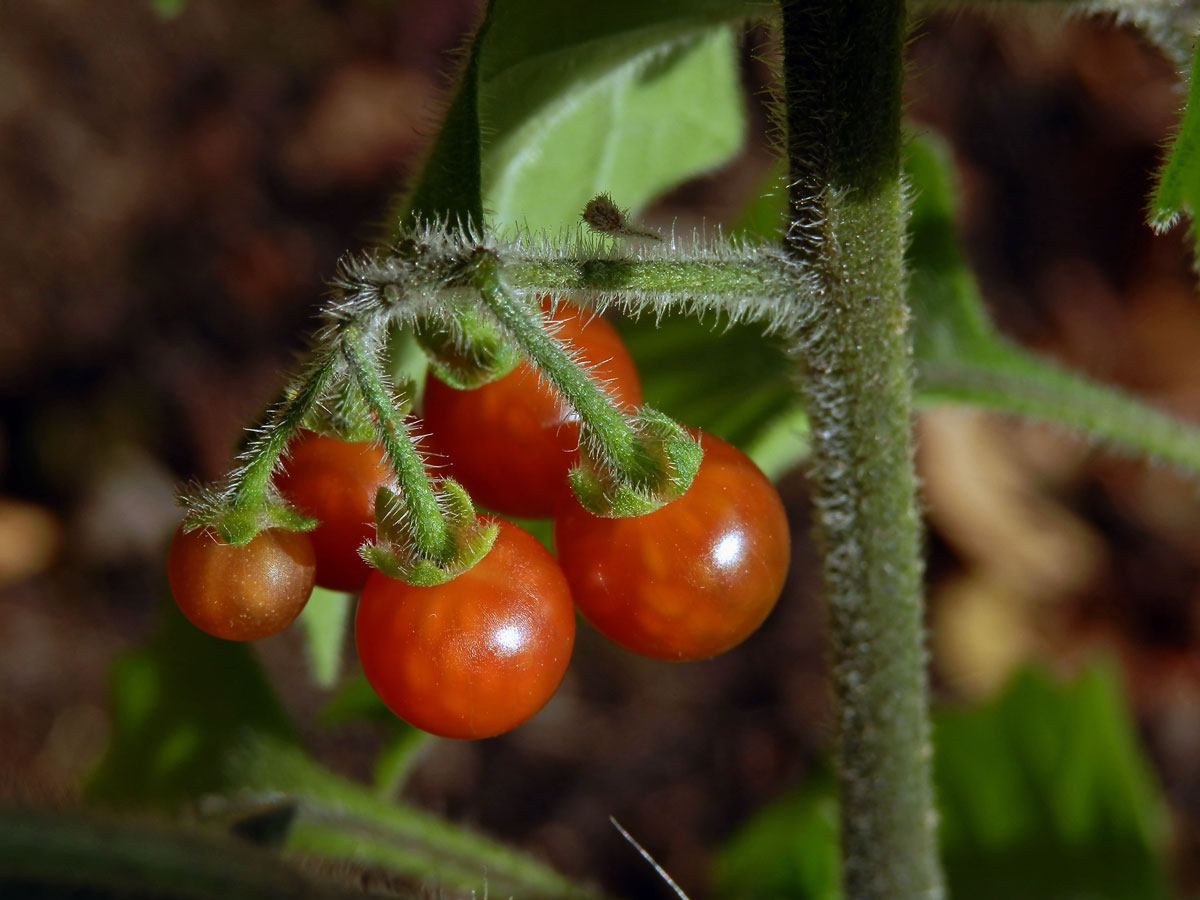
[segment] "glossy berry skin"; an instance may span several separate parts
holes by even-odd
[[[374,444],[349,442],[312,432],[302,432],[289,449],[285,470],[276,481],[282,494],[304,514],[317,518],[321,523],[310,533],[317,561],[316,584],[335,590],[358,592],[372,570],[357,552],[362,543],[375,538],[374,501],[378,487],[391,481],[393,476],[384,452]]]
[[[577,455],[579,430],[577,416],[560,403],[553,389],[543,383],[529,363],[521,363],[509,375],[472,390],[455,390],[432,376],[427,380],[423,416],[434,450],[444,455],[450,463],[450,475],[464,485],[477,503],[506,515],[539,518],[552,516],[557,496]],[[606,320],[561,303],[551,319],[558,324],[557,337],[574,348],[599,379],[608,383],[617,402],[628,409],[642,404],[641,386],[634,364],[619,335]]]
[[[200,629],[216,637],[238,641],[256,640],[279,632],[293,621],[305,606],[314,586],[315,560],[312,544],[307,534],[279,529],[269,529],[260,533],[244,546],[227,545],[206,528],[185,532],[181,528],[174,536],[168,554],[168,581],[177,604],[186,617]]]
[[[536,539],[517,526],[503,520],[494,546],[480,562],[451,581],[432,587],[414,587],[373,571],[360,598],[356,620],[356,643],[364,673],[377,694],[392,711],[412,725],[439,736],[455,738],[484,738],[510,730],[532,716],[549,700],[564,675],[574,643],[575,613],[566,582],[556,561]]]
[[[687,493],[651,514],[631,518],[600,518],[584,510],[570,491],[563,492],[555,523],[556,548],[578,609],[594,627],[617,644],[642,655],[674,661],[705,659],[730,649],[754,631],[771,611],[783,588],[790,555],[790,536],[783,506],[772,484],[743,452],[714,436],[700,433],[704,461]]]

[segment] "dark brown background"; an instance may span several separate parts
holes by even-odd
[[[163,547],[178,517],[172,491],[186,477],[214,478],[226,469],[240,432],[272,398],[339,255],[377,235],[391,192],[411,175],[436,124],[451,50],[474,21],[473,2],[194,2],[179,20],[160,23],[142,2],[0,2],[0,531],[0,784],[17,798],[69,802],[106,743],[108,665],[152,629],[164,598]],[[1035,19],[1022,24],[963,16],[924,23],[911,47],[910,113],[919,125],[949,135],[961,171],[963,235],[1002,330],[1052,355],[1200,421],[1200,310],[1180,233],[1155,238],[1141,220],[1151,174],[1181,98],[1170,66],[1129,31],[1108,23]],[[1200,665],[1197,658],[1200,495],[1176,475],[1098,453],[1052,431],[958,410],[922,417],[920,459],[932,526],[929,544],[935,682],[946,700],[986,696],[1021,659],[1036,656],[1069,670],[1098,646],[1122,658],[1138,723],[1178,819],[1178,878],[1200,883]],[[585,632],[563,691],[535,722],[493,742],[446,745],[418,770],[409,793],[427,805],[538,851],[568,871],[636,896],[663,896],[663,889],[606,822],[615,814],[696,897],[703,895],[708,854],[747,814],[812,771],[829,740],[819,605],[803,473],[783,481],[797,542],[790,588],[769,624],[742,649],[710,663],[674,666],[635,659]],[[322,732],[312,722],[322,698],[308,686],[295,633],[262,642],[261,654],[315,751],[337,769],[365,776],[379,735],[368,726]],[[649,213],[654,221],[731,219],[766,155],[757,105],[754,145],[728,169],[678,191]],[[747,50],[748,95],[767,77]]]

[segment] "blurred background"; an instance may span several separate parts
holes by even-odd
[[[227,470],[244,427],[259,418],[296,356],[338,256],[383,234],[391,197],[415,173],[438,120],[455,50],[477,17],[474,1],[334,0],[190,3],[174,16],[144,0],[0,2],[0,539],[0,798],[57,805],[74,803],[110,738],[109,667],[154,631],[166,606],[165,546],[180,517],[173,495],[185,479],[215,479]],[[957,15],[923,21],[912,42],[908,108],[914,132],[943,134],[953,151],[962,196],[961,235],[999,328],[1022,343],[1200,423],[1200,303],[1181,230],[1155,237],[1143,217],[1152,175],[1183,100],[1173,66],[1131,30],[1105,20]],[[1140,741],[1170,804],[1170,873],[1181,890],[1200,891],[1200,491],[1180,475],[1097,451],[1059,431],[958,408],[921,414],[919,460],[929,518],[928,555],[933,676],[939,700],[958,705],[991,697],[1029,659],[1070,674],[1100,649],[1117,660]],[[709,663],[672,666],[634,658],[583,629],[572,671],[548,710],[513,734],[478,744],[444,742],[420,759],[405,794],[423,805],[527,848],[569,873],[631,896],[664,896],[655,876],[607,823],[614,814],[679,881],[702,896],[712,852],[754,811],[822,768],[830,736],[820,602],[803,469],[781,481],[796,540],[788,590],[770,621],[745,647]],[[725,168],[673,192],[645,214],[653,225],[735,222],[771,162],[761,90],[769,78],[752,31],[742,52],[752,127],[748,148]],[[308,747],[334,770],[365,779],[385,733],[371,718],[322,727],[316,714],[329,696],[313,685],[295,629],[255,648]]]

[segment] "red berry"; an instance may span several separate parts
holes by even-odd
[[[697,660],[718,654],[741,642],[762,623],[782,591],[790,554],[789,530],[782,503],[770,482],[744,453],[713,435],[699,434],[705,458],[687,493],[651,514],[629,518],[600,518],[584,510],[569,491],[563,492],[555,523],[555,538],[559,559],[579,610],[602,634],[636,653],[667,660]]]
[[[277,529],[264,530],[243,546],[226,544],[210,531],[200,528],[185,533],[181,528],[174,536],[168,553],[168,580],[177,605],[192,623],[209,634],[229,640],[246,641],[266,637],[280,631],[293,621],[306,604],[314,584],[315,559],[312,544],[307,534]]]
[[[480,562],[451,581],[433,587],[414,587],[373,571],[360,597],[356,620],[356,644],[364,673],[377,694],[392,711],[414,726],[446,738],[486,738],[514,728],[536,713],[554,693],[567,667],[574,641],[575,614],[566,582],[556,561],[535,538],[514,524],[502,520],[494,546]]]
[[[304,514],[317,518],[321,523],[310,534],[316,556],[317,568],[316,583],[326,588],[345,591],[360,591],[372,570],[358,554],[361,545],[375,537],[374,502],[377,489],[392,480],[393,475],[384,452],[376,444],[347,442],[312,432],[303,432],[290,446],[285,470],[276,481],[281,493]]]
[[[465,486],[479,504],[508,516],[547,517],[553,514],[556,498],[577,455],[579,430],[577,417],[561,403],[553,389],[541,381],[531,365],[523,363],[505,377],[472,390],[454,390],[431,375],[426,386],[423,419],[429,431],[433,448],[448,458],[452,476]],[[594,367],[595,376],[608,384],[618,404],[631,409],[641,404],[643,394],[634,364],[616,330],[603,318],[585,313],[568,304],[560,304],[551,320],[559,325],[556,336],[576,350],[582,362]]]

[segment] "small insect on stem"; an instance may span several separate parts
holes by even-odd
[[[628,211],[620,209],[609,194],[599,194],[587,203],[581,215],[582,220],[595,232],[625,237],[633,237],[661,241],[661,237],[656,233],[634,227],[629,222]]]
[[[618,831],[654,869],[656,873],[660,876],[681,900],[689,900],[686,894],[680,887],[657,862],[624,827],[620,825],[613,815],[609,817],[611,823]]]

